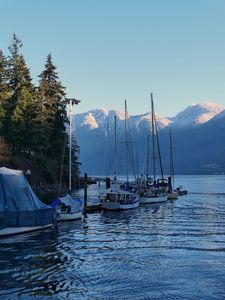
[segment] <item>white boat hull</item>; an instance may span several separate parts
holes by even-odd
[[[170,200],[174,200],[178,198],[178,193],[173,191],[173,192],[168,193],[167,195],[167,199]]]
[[[167,196],[165,195],[161,195],[157,196],[148,196],[144,197],[146,196],[140,197],[139,201],[140,203],[141,204],[146,204],[157,203],[166,202],[167,200]]]
[[[102,203],[102,208],[106,210],[113,210],[111,211],[115,210],[119,210],[120,205],[119,202],[115,202],[107,201],[103,200]]]
[[[120,203],[120,205],[119,209],[122,210],[137,208],[139,205],[139,200],[138,198],[135,202],[131,203]]]
[[[47,225],[42,226],[28,227],[9,227],[2,229],[0,229],[0,237],[4,237],[12,235],[21,234],[30,232],[40,230],[51,227],[52,225],[53,224],[49,224]]]
[[[80,212],[70,213],[59,213],[59,214],[56,219],[56,221],[68,221],[77,220],[82,218],[82,211],[78,211]]]
[[[123,203],[119,202],[103,201],[102,203],[102,208],[108,210],[124,210],[136,208],[139,206],[139,199],[137,199],[137,200],[131,203]]]

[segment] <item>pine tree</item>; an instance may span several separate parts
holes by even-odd
[[[46,120],[48,124],[49,146],[46,152],[47,156],[55,160],[59,160],[62,154],[62,150],[64,142],[66,129],[66,123],[68,123],[67,113],[66,108],[67,102],[66,97],[65,88],[60,82],[56,68],[53,64],[51,54],[47,55],[47,61],[45,66],[45,70],[40,74],[39,92],[40,94],[41,100],[46,110]]]
[[[11,144],[13,148],[13,152],[18,154],[22,152],[26,153],[30,153],[32,142],[32,120],[35,114],[35,99],[36,95],[34,86],[32,83],[32,79],[30,75],[30,71],[26,65],[24,58],[20,53],[20,49],[23,45],[14,33],[12,41],[12,45],[9,47],[10,55],[8,59],[8,65],[9,87],[11,94],[9,98],[5,104],[5,116],[3,122],[3,127],[5,135],[6,140]]]
[[[12,44],[9,48],[10,55],[9,58],[8,66],[9,70],[9,84],[12,89],[14,92],[20,89],[25,87],[26,88],[30,91],[34,91],[34,87],[32,83],[32,79],[30,75],[30,71],[26,65],[23,55],[20,54],[20,48],[22,47],[22,43],[14,33],[13,35]]]
[[[64,151],[65,157],[65,165],[68,171],[68,135],[66,131],[66,124],[68,123],[67,110],[68,99],[66,97],[65,87],[60,82],[56,68],[52,62],[52,58],[50,54],[48,55],[44,71],[40,74],[39,88],[34,87],[30,73],[23,56],[20,52],[22,44],[14,33],[11,46],[9,48],[10,54],[7,59],[0,50],[0,153],[0,159],[6,157],[13,155],[20,155],[31,158],[37,162],[40,169],[40,174],[45,177],[46,181],[55,182],[59,179],[60,163]],[[72,171],[73,181],[79,177],[79,165],[78,158],[79,148],[74,139],[72,147]]]
[[[35,117],[33,121],[33,136],[34,134],[33,144],[34,158],[36,161],[39,167],[42,168],[46,166],[47,158],[47,150],[49,147],[49,142],[50,134],[52,130],[52,125],[50,121],[49,120],[48,112],[44,102],[44,98],[40,90],[38,90],[36,99],[36,103],[35,107],[36,109],[36,113]]]
[[[35,138],[34,133],[34,120],[36,116],[36,112],[35,99],[34,94],[27,89],[22,87],[17,93],[17,104],[13,112],[11,119],[12,131],[12,135],[15,148],[17,154],[22,154],[25,156],[30,156],[32,151]]]
[[[0,49],[0,134],[3,135],[2,126],[3,126],[2,121],[5,116],[5,106],[6,102],[9,97],[10,93],[8,83],[8,77],[7,64],[7,60],[2,51]]]
[[[78,187],[79,183],[79,180],[80,172],[79,168],[81,164],[79,161],[79,157],[78,156],[80,151],[80,147],[78,146],[77,141],[75,137],[72,137],[72,170],[72,179],[73,177],[72,183],[76,186],[74,187]]]
[[[8,77],[7,60],[2,51],[0,49],[0,161],[3,162],[7,161],[11,155],[11,150],[9,146],[5,141],[4,136],[3,125],[3,121],[5,117],[5,107],[6,103],[9,98],[10,94],[10,92],[8,84]]]

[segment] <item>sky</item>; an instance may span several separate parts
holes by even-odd
[[[124,99],[127,100],[129,114],[141,114],[150,111],[150,98],[149,93],[153,91],[156,114],[171,117],[191,104],[207,101],[225,105],[225,0],[70,0],[0,0],[0,47],[6,56],[14,32],[22,40],[23,46],[21,51],[31,72],[35,84],[38,84],[38,75],[43,71],[47,55],[51,53],[61,81],[66,88],[68,97],[74,97],[82,101],[76,108],[77,113],[84,112],[95,108],[124,109]]]

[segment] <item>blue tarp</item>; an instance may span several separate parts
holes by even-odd
[[[72,213],[78,212],[83,210],[84,206],[84,205],[83,201],[79,198],[73,198],[71,195],[67,194],[67,195],[60,197],[53,201],[50,205],[54,208],[55,208],[59,205],[62,205],[69,206],[71,210],[71,214]]]
[[[33,191],[28,182],[22,171],[16,170],[12,170],[4,167],[0,169],[0,229],[8,227],[26,227],[41,226],[53,223],[54,219],[54,214],[52,208],[42,203]]]

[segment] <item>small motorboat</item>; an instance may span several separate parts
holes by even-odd
[[[50,205],[55,209],[56,213],[56,221],[65,221],[81,219],[83,212],[84,205],[83,201],[79,198],[74,198],[69,194],[66,195],[61,197],[60,197],[53,201]]]

